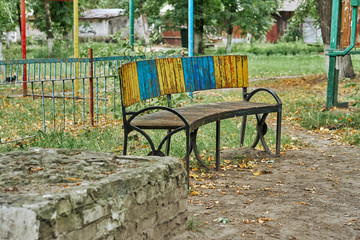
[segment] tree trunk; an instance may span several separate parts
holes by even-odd
[[[5,43],[6,49],[9,49],[11,45],[12,38],[11,34],[12,35],[10,31],[9,31],[5,33],[5,40],[6,38]]]
[[[226,51],[226,53],[231,53],[232,45],[232,44],[233,28],[231,24],[228,26],[227,35]]]
[[[50,6],[49,1],[47,1],[45,0],[44,3],[45,14],[46,22],[46,33],[48,45],[48,50],[49,56],[52,56],[53,52],[53,46],[54,38],[53,34],[51,30],[51,21]]]
[[[20,34],[19,36],[22,36],[22,32],[21,21],[21,8],[20,1],[17,2],[17,6],[18,22],[18,26]],[[21,37],[17,37],[18,43],[21,44]]]
[[[198,0],[194,6],[194,53],[200,54],[204,54],[204,42],[203,38],[204,34],[204,27],[205,23],[204,19],[203,8],[204,0]]]
[[[332,5],[332,1],[326,0],[317,0],[317,4],[320,21],[320,26],[322,33],[322,37],[324,45],[324,51],[326,54],[326,49],[329,49],[330,44],[331,24]],[[350,55],[347,55],[343,57],[337,57],[337,67],[339,70],[339,79],[346,78],[352,78],[356,76],[354,71],[353,68],[351,57]],[[329,60],[328,59],[329,57],[325,55],[326,59],[326,72],[328,72],[328,64]],[[338,34],[338,39],[340,39],[340,31]]]

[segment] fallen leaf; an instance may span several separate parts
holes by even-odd
[[[200,193],[194,190],[193,189],[190,193],[190,196],[196,196],[200,194]]]

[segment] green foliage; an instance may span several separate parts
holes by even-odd
[[[19,14],[17,10],[18,6],[19,3],[17,1],[5,0],[1,0],[0,3],[0,41],[1,39],[2,32],[5,32],[14,29],[17,23],[18,19],[18,14]]]
[[[52,28],[51,31],[55,37],[66,37],[67,33],[71,32],[73,25],[73,6],[72,2],[62,1],[50,1],[50,12],[52,24]],[[46,32],[46,28],[45,9],[45,1],[32,1],[28,3],[28,7],[32,9],[35,17],[34,22],[34,27],[38,29],[43,32]]]
[[[301,54],[322,53],[323,49],[322,45],[309,45],[299,42],[291,42],[289,43],[280,43],[274,44],[270,43],[264,44],[252,44],[248,52],[257,55],[296,55]]]
[[[271,27],[274,21],[273,15],[276,11],[278,5],[278,1],[274,0],[267,0],[263,1],[253,0],[243,0],[239,1],[227,0],[220,0],[223,6],[222,11],[216,11],[213,17],[215,18],[217,26],[220,26],[222,30],[228,31],[229,26],[231,30],[234,26],[239,26],[243,34],[251,33],[254,38],[257,39],[264,35]]]
[[[234,44],[232,51],[233,54],[237,53],[244,54],[264,55],[268,56],[273,55],[298,55],[315,54],[323,52],[323,45],[307,45],[302,42],[298,41],[296,42],[280,42],[275,44],[271,43],[261,43],[255,42],[251,44]],[[222,55],[227,53],[224,47],[221,47],[216,50],[208,50],[206,54],[211,54]]]
[[[345,79],[348,83],[345,84],[344,88],[351,88],[353,89],[351,93],[348,98],[349,98],[349,100],[354,102],[354,106],[360,108],[360,84],[354,82],[353,83],[351,79]]]

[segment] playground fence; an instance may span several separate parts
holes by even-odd
[[[130,57],[119,56],[109,57],[92,58],[92,52],[90,49],[88,58],[41,59],[11,60],[0,61],[0,97],[7,98],[24,98],[31,101],[31,111],[27,114],[32,114],[32,125],[37,126],[42,129],[32,129],[45,132],[52,130],[76,129],[80,127],[86,127],[104,124],[117,118],[117,116],[121,116],[121,100],[117,69],[125,62],[140,59],[144,59],[144,56]],[[4,136],[4,130],[8,125],[4,120],[6,117],[4,113],[2,119],[0,116],[0,143],[12,142],[30,135],[31,131],[24,129],[25,124],[17,124],[19,129],[11,132],[17,132],[11,136]],[[8,112],[5,114],[12,114]]]

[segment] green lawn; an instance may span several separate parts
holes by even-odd
[[[0,95],[0,136],[3,141],[35,134],[34,138],[24,140],[19,143],[0,144],[0,152],[9,151],[37,146],[42,147],[77,148],[108,152],[121,152],[123,139],[122,134],[121,121],[118,116],[108,117],[107,123],[97,127],[78,126],[74,128],[69,127],[64,131],[49,132],[45,133],[41,132],[42,128],[41,103],[40,99],[34,100],[27,98],[7,98]],[[350,144],[360,145],[359,140],[360,119],[359,108],[355,107],[345,111],[332,110],[327,112],[323,110],[325,102],[326,80],[319,83],[314,79],[308,82],[302,82],[297,79],[284,80],[283,79],[251,83],[252,86],[275,88],[284,102],[284,117],[290,121],[296,122],[306,128],[314,130],[326,129],[342,136],[342,140]],[[319,48],[304,53],[306,47],[297,43],[293,51],[288,50],[289,44],[280,47],[274,44],[258,47],[264,50],[266,54],[255,54],[251,46],[240,46],[233,48],[241,54],[247,54],[249,58],[249,74],[251,79],[285,76],[310,76],[317,75],[325,77],[325,60],[324,55],[318,52]],[[224,121],[222,125],[222,146],[229,148],[238,147],[240,119],[235,118]],[[214,153],[215,145],[214,137],[215,131],[212,123],[200,129],[199,138],[199,147],[206,160],[211,160]],[[225,101],[241,99],[241,93],[237,91],[228,91],[224,94],[220,92],[216,94],[196,93],[194,97],[194,101]],[[354,102],[359,94],[359,83],[352,80],[342,81],[342,86],[347,92],[340,97]],[[149,151],[149,146],[141,136],[134,141],[130,141],[129,152],[135,155],[146,155]],[[171,155],[179,157],[184,156],[184,137],[181,133],[173,138]],[[282,139],[283,150],[302,143],[292,140],[284,135]],[[353,64],[356,72],[360,72],[360,56],[353,56]],[[270,145],[274,148],[274,132],[270,130],[268,136]],[[248,139],[253,138],[254,124],[249,124]],[[189,104],[190,100],[184,96],[176,100]],[[277,54],[270,48],[275,46],[283,52],[283,54]],[[164,133],[156,133],[159,142]],[[208,51],[207,55],[224,52]],[[249,139],[245,145],[252,144]],[[99,48],[102,44],[93,44]],[[8,53],[15,52],[11,48]],[[77,120],[83,116],[76,116]],[[67,106],[67,110],[72,108]]]

